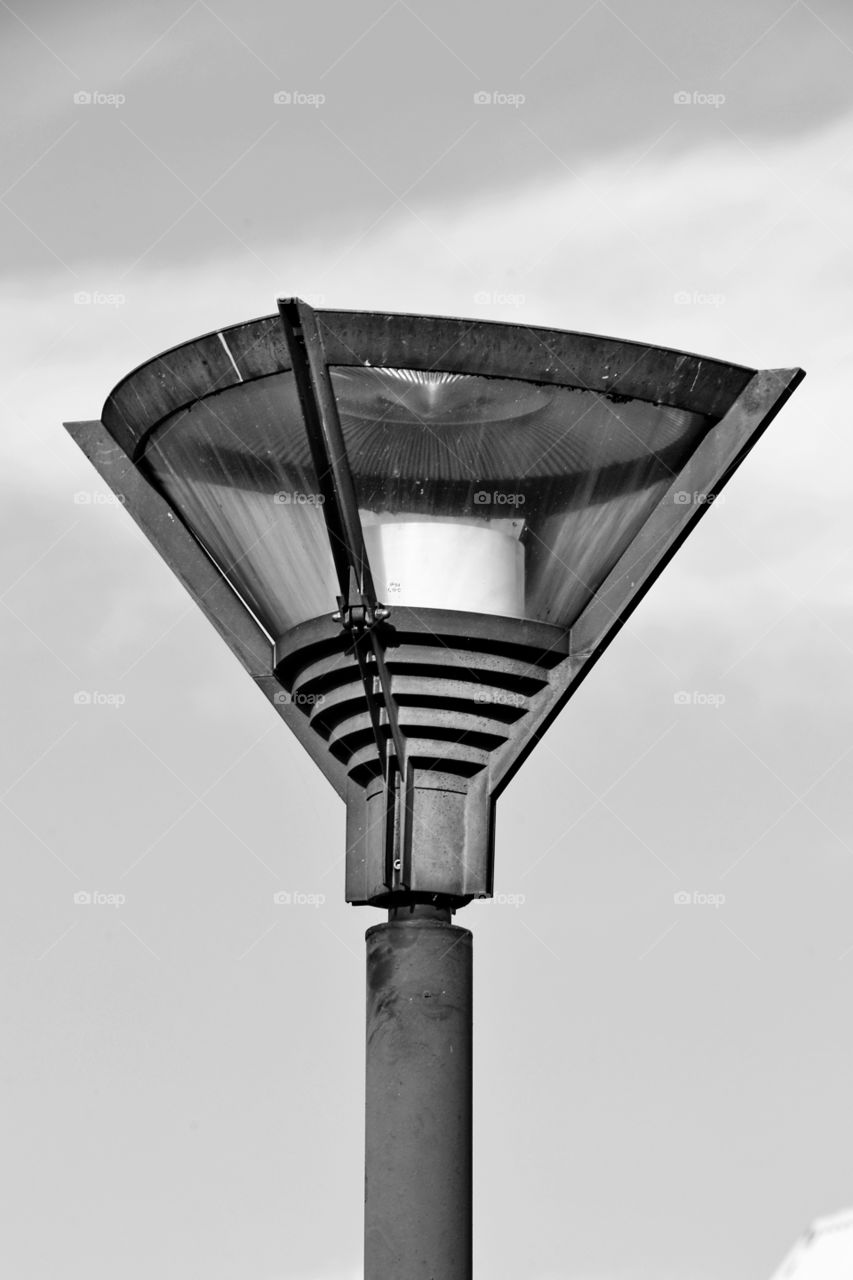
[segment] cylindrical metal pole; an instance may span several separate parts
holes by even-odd
[[[365,1280],[472,1280],[472,934],[450,922],[449,914],[417,907],[409,912],[394,911],[391,920],[367,930],[367,1031],[365,1203]]]

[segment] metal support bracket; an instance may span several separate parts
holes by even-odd
[[[277,302],[317,479],[324,499],[323,510],[339,584],[338,611],[332,616],[351,637],[351,649],[357,660],[386,790],[386,884],[391,891],[405,890],[409,859],[403,855],[410,841],[410,810],[405,747],[379,627],[390,618],[390,610],[378,601],[363,536],[354,481],[350,467],[322,337],[315,311],[300,299],[289,298]]]

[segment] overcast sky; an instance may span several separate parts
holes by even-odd
[[[97,417],[111,386],[137,363],[196,333],[273,311],[277,294],[301,294],[318,305],[430,312],[546,324],[662,343],[759,367],[803,365],[809,376],[499,803],[495,892],[524,901],[471,904],[458,919],[476,933],[476,1274],[498,1280],[765,1280],[809,1220],[852,1204],[853,939],[851,469],[850,425],[853,100],[853,10],[842,0],[585,0],[276,4],[269,0],[160,0],[142,5],[0,1],[3,70],[2,314],[7,365],[2,387],[3,847],[3,1274],[32,1280],[355,1280],[361,1268],[364,930],[381,916],[343,904],[343,806],[62,430],[61,421]],[[274,905],[280,889],[324,897],[320,907]],[[122,905],[75,905],[79,891],[124,896]],[[681,890],[718,901],[675,905]]]

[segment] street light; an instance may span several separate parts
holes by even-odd
[[[155,358],[126,377],[107,399],[101,421],[69,424],[72,435],[347,803],[346,899],[388,910],[388,920],[368,932],[365,1280],[471,1280],[471,933],[451,923],[454,911],[493,890],[494,808],[499,794],[802,377],[799,369],[757,371],[675,351],[576,333],[447,318],[317,311],[291,298],[272,316],[204,336]]]

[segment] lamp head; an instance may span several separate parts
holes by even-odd
[[[429,901],[458,905],[493,892],[493,806],[503,787],[706,508],[694,495],[716,494],[803,375],[800,370],[757,371],[672,351],[588,335],[474,321],[345,312],[319,312],[291,299],[273,316],[196,339],[142,366],[112,391],[100,422],[70,427],[108,482],[124,494],[126,505],[346,800],[348,812],[347,899],[379,905]]]

